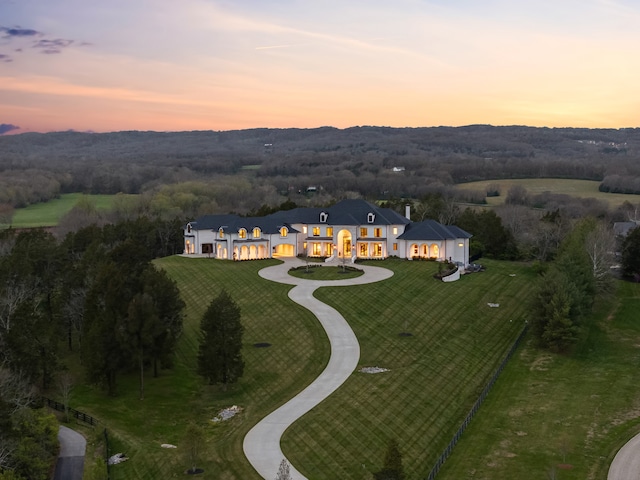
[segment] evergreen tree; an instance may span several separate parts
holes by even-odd
[[[201,321],[201,336],[198,357],[198,373],[207,379],[210,384],[222,383],[225,390],[228,384],[236,382],[243,374],[244,364],[241,354],[243,328],[241,323],[240,309],[225,289],[221,292],[210,304]]]
[[[374,474],[374,480],[404,480],[405,477],[402,464],[402,457],[399,448],[398,442],[394,439],[389,441],[385,457],[383,468]]]
[[[631,230],[625,239],[622,246],[622,266],[624,275],[630,277],[636,277],[640,276],[640,228],[637,227]]]

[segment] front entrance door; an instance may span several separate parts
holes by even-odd
[[[347,230],[341,230],[338,234],[338,257],[352,257],[352,240],[351,233]]]

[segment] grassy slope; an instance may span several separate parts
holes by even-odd
[[[211,260],[170,257],[158,261],[177,281],[188,307],[184,334],[180,343],[175,369],[163,372],[158,379],[147,378],[145,401],[138,400],[136,376],[119,378],[120,396],[106,399],[100,391],[86,388],[76,392],[76,408],[90,412],[105,422],[114,438],[120,439],[116,445],[130,456],[131,460],[113,469],[113,479],[157,479],[181,475],[187,465],[180,457],[180,451],[159,448],[162,443],[180,445],[187,423],[193,421],[206,428],[207,439],[201,464],[206,473],[198,478],[227,479],[251,479],[257,477],[242,453],[242,441],[249,428],[276,406],[284,402],[305,386],[309,378],[318,375],[328,360],[326,336],[311,314],[291,303],[287,296],[289,286],[272,283],[258,278],[257,271],[278,261],[224,262]],[[208,304],[223,286],[241,306],[245,329],[244,343],[245,374],[240,383],[224,393],[220,388],[203,385],[200,378],[194,373],[199,320]],[[231,421],[216,425],[210,421],[221,409],[237,404],[245,410]],[[270,348],[254,348],[253,343],[270,342]]]
[[[447,284],[432,279],[438,264],[427,262],[389,261],[382,265],[397,271],[392,279],[376,284],[357,287],[322,289],[315,295],[340,310],[353,327],[361,344],[361,365],[386,367],[391,371],[374,375],[356,372],[335,394],[291,428],[284,437],[284,451],[310,479],[366,478],[381,465],[388,438],[395,438],[399,441],[408,478],[425,476],[471,406],[490,375],[522,327],[523,308],[520,300],[528,288],[530,276],[528,269],[512,264],[490,262],[486,273],[467,276],[459,282]],[[398,332],[411,331],[412,337],[400,337]],[[488,302],[501,304],[499,308],[488,308]]]
[[[499,197],[489,197],[486,199],[489,205],[498,205],[503,204],[510,187],[514,185],[520,185],[527,189],[530,194],[538,194],[548,192],[568,195],[581,198],[595,198],[607,202],[612,209],[627,201],[636,203],[640,196],[600,192],[598,188],[601,182],[595,181],[568,179],[542,178],[535,178],[533,179],[508,179],[490,180],[466,183],[456,185],[456,188],[461,189],[476,190],[484,192],[489,184],[496,184],[501,186],[502,192]]]
[[[12,228],[25,228],[55,226],[63,216],[75,206],[78,201],[84,194],[78,193],[60,195],[60,198],[43,203],[35,204],[24,208],[16,209],[12,222]],[[95,205],[97,209],[109,209],[116,195],[87,195]]]
[[[399,439],[408,478],[424,478],[521,326],[533,275],[524,265],[487,261],[487,272],[466,277],[459,282],[445,285],[430,278],[437,266],[430,262],[387,261],[379,264],[397,271],[393,278],[375,285],[320,289],[316,296],[340,309],[355,329],[362,347],[361,366],[384,366],[391,371],[375,375],[355,372],[344,386],[285,433],[283,450],[311,479],[366,478],[381,465],[388,437]],[[156,379],[147,378],[145,401],[137,400],[137,377],[120,378],[121,396],[111,399],[88,387],[77,389],[73,406],[103,420],[110,429],[117,451],[125,451],[132,460],[113,469],[113,479],[148,479],[180,476],[186,465],[178,450],[161,450],[160,443],[180,444],[187,422],[194,421],[206,427],[207,437],[201,478],[230,479],[258,478],[242,454],[242,437],[256,421],[299,391],[322,370],[328,357],[327,340],[311,314],[287,300],[288,287],[259,279],[257,271],[275,261],[230,262],[172,257],[157,261],[177,280],[189,308],[175,368]],[[601,304],[599,315],[605,319],[618,304],[615,320],[605,321],[603,330],[595,329],[575,357],[550,356],[527,346],[516,354],[438,478],[447,479],[544,478],[546,467],[565,461],[574,465],[573,470],[561,471],[559,478],[600,478],[615,448],[640,426],[636,418],[640,329],[633,323],[640,301],[640,288],[625,283],[618,300]],[[227,392],[203,384],[194,373],[198,318],[221,286],[225,286],[241,305],[245,327],[245,377]],[[216,425],[209,422],[221,408],[236,404],[245,410],[231,421]],[[253,348],[259,341],[273,344],[268,348]],[[397,333],[407,330],[414,336],[401,338]],[[487,302],[500,303],[500,308],[488,308]]]
[[[529,343],[513,359],[438,477],[443,480],[477,479],[550,478],[549,473],[555,471],[559,479],[606,479],[609,465],[618,448],[632,436],[640,431],[640,368],[640,325],[637,318],[640,307],[640,285],[621,283],[616,296],[600,303],[594,316],[596,323],[573,356],[552,355],[537,350]]]

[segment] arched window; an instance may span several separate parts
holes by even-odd
[[[246,239],[247,233],[246,229],[242,228],[241,228],[238,233],[239,238],[242,239]]]
[[[373,213],[368,213],[367,220],[369,224],[374,223],[375,219],[375,214]]]
[[[187,233],[191,233],[192,228],[190,223],[188,224],[187,225]]]
[[[321,212],[320,215],[320,221],[321,223],[325,223],[327,222],[328,214],[325,212]]]
[[[280,233],[281,237],[287,237],[288,233],[288,231],[287,227],[284,227],[284,226],[280,228]]]
[[[260,238],[261,236],[261,231],[259,227],[255,227],[253,230],[253,238]]]

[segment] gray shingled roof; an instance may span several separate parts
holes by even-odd
[[[324,212],[327,216],[326,224],[330,226],[335,225],[368,225],[368,214],[372,213],[375,215],[373,223],[379,225],[399,225],[408,224],[410,221],[403,216],[392,210],[387,208],[381,208],[376,205],[361,199],[347,199],[339,202],[331,207],[323,208],[298,208],[286,211],[280,211],[270,215],[268,217],[289,223],[314,224],[320,223],[320,214]]]
[[[284,222],[268,217],[243,217],[236,215],[226,214],[224,215],[205,215],[196,219],[190,223],[193,229],[198,230],[218,230],[222,227],[227,232],[236,232],[243,228],[250,233],[255,227],[259,227],[263,234],[274,234],[279,233],[281,227],[286,226],[291,233],[300,233],[292,228],[288,222]]]
[[[456,226],[451,225],[445,226],[434,220],[427,220],[420,222],[415,222],[408,225],[405,229],[404,233],[399,236],[398,239],[409,240],[440,240],[464,238],[471,238],[472,235]]]

